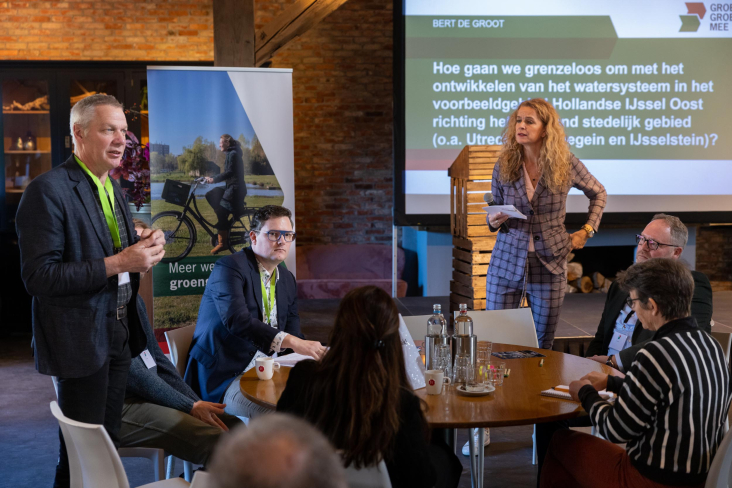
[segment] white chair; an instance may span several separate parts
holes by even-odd
[[[154,476],[155,480],[164,480],[163,473],[165,473],[165,453],[163,449],[139,447],[133,447],[129,448],[118,448],[118,454],[120,458],[128,457],[129,458],[146,458],[153,462]],[[55,391],[58,399],[58,385],[56,376],[51,376]],[[168,473],[168,478],[171,476]]]
[[[473,330],[479,341],[489,341],[499,343],[538,348],[538,340],[532,313],[530,308],[520,308],[516,309],[470,311],[469,315],[473,321]]]
[[[211,476],[209,473],[199,470],[194,473],[194,475],[191,483],[190,488],[209,488],[211,485],[212,487]]]
[[[715,455],[706,479],[705,488],[728,488],[732,487],[732,430],[727,432]]]
[[[352,466],[345,469],[346,480],[349,488],[392,488],[387,468],[383,459],[376,466],[357,469]]]
[[[475,311],[468,312],[473,321],[473,330],[479,341],[488,341],[521,346],[539,348],[538,341],[531,308],[519,308],[514,309]],[[536,464],[536,426],[532,435],[533,445],[532,464]]]
[[[195,329],[195,325],[188,326],[164,332],[165,337],[169,348],[170,357],[171,361],[182,378],[184,375],[187,364],[189,351]]]
[[[129,483],[120,458],[115,447],[103,426],[78,422],[65,417],[54,400],[50,405],[52,413],[59,423],[67,449],[72,488],[96,487],[119,488],[129,488]],[[168,480],[158,481],[143,486],[146,488],[182,488],[189,487],[189,483],[177,478]]]
[[[191,325],[163,332],[169,349],[170,359],[182,378],[184,375],[188,360],[189,351],[195,329],[195,325]],[[192,464],[188,461],[183,461],[184,471],[184,478],[191,483],[192,480]],[[174,460],[172,456],[168,460],[166,477],[170,478],[172,474]]]

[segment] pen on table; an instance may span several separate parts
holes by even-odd
[[[540,359],[540,360],[538,364],[539,367],[543,367],[544,362],[544,358]]]
[[[511,370],[509,369],[507,369],[504,374],[504,377],[508,377],[509,375]]]

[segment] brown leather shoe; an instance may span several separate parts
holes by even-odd
[[[211,251],[212,256],[220,252],[228,249],[228,244],[229,230],[219,230],[218,237],[218,244]]]

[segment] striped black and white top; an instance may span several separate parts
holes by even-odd
[[[659,329],[651,340],[637,354],[625,378],[609,377],[608,389],[619,395],[614,404],[602,400],[593,387],[587,384],[579,391],[579,397],[601,435],[613,443],[627,442],[627,452],[634,467],[644,476],[655,482],[672,485],[692,485],[704,482],[714,455],[724,435],[724,421],[728,414],[731,398],[730,371],[720,346],[713,338],[696,327],[695,319],[690,317],[671,321]]]

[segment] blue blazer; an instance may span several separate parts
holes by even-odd
[[[202,298],[184,379],[204,401],[219,402],[234,378],[240,375],[253,358],[258,349],[269,356],[271,344],[277,333],[283,331],[303,339],[297,307],[297,288],[295,278],[282,263],[278,267],[279,278],[275,290],[277,308],[278,330],[263,322],[263,306],[261,282],[257,261],[251,249],[247,248],[242,251],[222,258],[217,261],[208,281]]]
[[[36,368],[40,373],[68,378],[76,378],[88,376],[98,371],[107,359],[117,308],[117,275],[107,278],[104,258],[113,255],[113,244],[107,224],[98,208],[96,198],[81,168],[72,155],[66,162],[34,179],[23,193],[16,217],[16,226],[19,239],[22,278],[29,294],[33,296],[33,331]],[[130,273],[132,296],[128,305],[129,347],[134,358],[145,348],[146,342],[138,314],[136,297],[139,286],[139,273]],[[132,244],[138,241],[128,206],[117,183],[113,181],[115,203],[122,211],[127,233]]]

